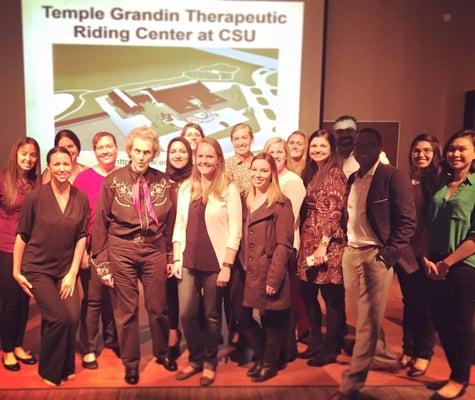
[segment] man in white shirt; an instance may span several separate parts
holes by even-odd
[[[360,169],[349,177],[348,184],[348,196],[346,214],[348,244],[343,254],[343,273],[345,289],[353,298],[349,300],[355,303],[357,310],[356,339],[350,366],[343,374],[343,381],[333,399],[338,400],[350,399],[363,387],[375,355],[390,287],[393,277],[393,266],[397,264],[408,273],[416,272],[418,265],[409,243],[416,226],[415,208],[411,185],[407,174],[395,168],[383,164],[378,160],[382,147],[380,134],[372,128],[358,130],[354,143],[354,154]]]

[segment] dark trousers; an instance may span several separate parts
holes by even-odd
[[[166,259],[164,238],[160,238],[154,242],[137,243],[133,241],[122,240],[115,237],[110,237],[108,246],[109,254],[114,281],[114,287],[111,293],[112,303],[119,341],[121,357],[124,365],[129,368],[137,368],[140,360],[139,320],[138,310],[139,300],[139,292],[138,281],[140,280],[143,286],[145,307],[148,314],[152,345],[153,356],[158,357],[168,352],[168,320],[166,300]]]
[[[24,335],[28,318],[29,308],[29,298],[13,278],[13,257],[12,253],[0,252],[0,339],[3,352],[13,352],[15,347],[22,347]]]
[[[295,333],[296,327],[296,320],[295,307],[292,302],[289,312],[289,320],[283,346],[282,355],[281,355],[285,361],[287,359],[292,359],[296,357],[297,353],[297,342]],[[296,294],[292,292],[296,289],[296,285],[292,283],[297,280],[296,274],[297,260],[297,254],[294,248],[289,260],[289,275],[291,284],[290,286],[292,299],[296,297]]]
[[[221,335],[222,288],[217,286],[217,280],[218,272],[209,272],[193,269],[183,268],[183,274],[181,282],[178,284],[180,307],[180,319],[189,350],[189,363],[195,368],[203,367],[207,369],[216,369],[219,343]],[[202,291],[203,293],[203,305],[204,317],[199,315],[201,309],[199,301]],[[205,321],[205,329],[203,329],[200,320]]]
[[[94,269],[80,269],[79,274],[84,295],[81,305],[81,313],[80,336],[81,352],[84,354],[98,352],[98,347],[99,319],[102,319],[102,334],[105,347],[114,349],[118,349],[118,345],[117,332],[113,315],[110,292],[109,288],[103,284]]]
[[[73,296],[65,299],[60,299],[59,292],[61,284],[61,279],[52,277],[41,273],[26,273],[25,275],[28,280],[33,286],[31,290],[40,310],[42,323],[41,328],[42,335],[41,340],[41,345],[39,357],[39,375],[43,378],[57,384],[75,372],[75,365],[74,361],[75,353],[75,338],[79,321],[79,295],[76,287]]]
[[[470,378],[470,372],[474,347],[474,331],[473,322],[475,306],[475,268],[459,262],[452,267],[444,280],[432,281],[431,286],[432,314],[435,326],[451,369],[450,379],[462,383],[467,383]]]
[[[178,286],[178,281],[175,277],[167,278],[166,287],[166,292],[168,312],[168,316],[169,328],[174,330],[178,329],[179,323],[179,309]]]
[[[435,338],[435,334],[431,315],[430,294],[430,282],[422,268],[411,274],[407,274],[400,266],[395,266],[395,271],[397,274],[401,289],[403,304],[403,353],[408,356],[413,357],[428,359],[432,357]]]
[[[252,308],[246,307],[241,307],[243,308],[238,321],[240,330],[253,350],[256,361],[261,361],[276,368],[280,366],[280,356],[282,352],[288,331],[288,327],[290,322],[290,309],[284,310],[267,310],[260,315],[261,327],[254,321],[252,314]]]
[[[311,336],[310,347],[315,350],[323,345],[323,351],[327,354],[338,354],[346,331],[345,311],[344,286],[335,284],[327,284],[319,285],[312,282],[302,281],[300,284],[300,291],[305,304],[310,325],[310,330]],[[318,294],[320,290],[325,302],[327,315],[326,319],[327,327],[327,332],[325,342],[323,343],[321,331],[322,319],[322,311],[318,299]]]

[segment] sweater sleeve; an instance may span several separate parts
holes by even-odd
[[[239,191],[235,184],[230,183],[228,189],[226,197],[226,201],[228,220],[229,234],[226,243],[226,247],[238,251],[242,235],[242,205]]]

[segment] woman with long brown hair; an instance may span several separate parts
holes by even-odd
[[[36,359],[23,349],[23,338],[28,318],[29,304],[29,299],[13,278],[12,272],[13,268],[13,250],[17,225],[20,217],[20,213],[27,193],[39,185],[41,173],[40,162],[40,151],[38,143],[32,138],[26,137],[17,141],[11,150],[8,165],[0,172],[0,322],[0,340],[2,345],[3,355],[2,361],[5,368],[10,371],[17,371],[21,369],[18,360],[25,364],[36,364]]]
[[[221,291],[230,282],[231,272],[240,242],[242,229],[242,210],[238,188],[227,180],[224,170],[224,159],[222,149],[215,139],[203,139],[197,146],[195,163],[191,178],[179,188],[177,214],[173,237],[174,251],[174,262],[173,273],[180,280],[179,285],[180,318],[189,350],[189,365],[177,373],[176,380],[186,379],[203,370],[200,382],[200,386],[207,386],[214,382],[219,342],[221,335]],[[203,300],[204,318],[207,331],[203,332],[199,321],[200,317],[199,298],[203,290]]]

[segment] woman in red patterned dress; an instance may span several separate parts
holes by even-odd
[[[309,359],[306,363],[311,366],[322,366],[336,361],[345,331],[344,289],[342,275],[342,256],[346,241],[341,222],[345,202],[346,178],[338,160],[334,136],[326,130],[319,130],[310,135],[306,167],[304,171],[304,182],[306,186],[306,194],[302,211],[302,230],[297,275],[301,281],[300,286],[302,296],[304,300],[310,324],[311,341],[308,348],[302,355]],[[322,340],[321,330],[322,312],[317,297],[320,291],[326,304],[327,316],[327,332],[325,341]]]

